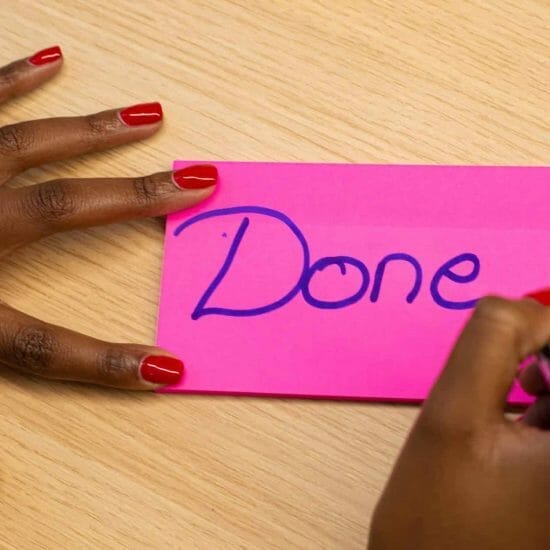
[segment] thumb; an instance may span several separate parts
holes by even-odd
[[[516,375],[519,364],[530,355],[539,352],[550,340],[550,309],[531,299],[512,301],[494,297],[489,297],[480,300],[474,313],[461,334],[444,369],[425,404],[423,415],[436,415],[439,420],[445,419],[453,423],[470,424],[502,421],[506,399]]]

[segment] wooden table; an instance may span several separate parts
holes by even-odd
[[[174,158],[401,163],[549,164],[550,157],[548,113],[550,81],[550,4],[542,0],[411,1],[296,0],[44,1],[3,0],[0,39],[4,62],[60,42],[67,62],[56,81],[2,109],[0,123],[42,117],[91,112],[148,100],[161,100],[168,118],[162,133],[145,143],[33,170],[17,179],[20,184],[67,176],[136,175],[169,168]],[[0,432],[1,548],[248,549],[364,549],[371,512],[397,453],[418,410],[414,407],[291,400],[162,396],[124,393],[70,384],[47,383],[10,373],[1,375]],[[14,254],[0,269],[0,297],[22,310],[98,337],[120,341],[154,342],[163,227],[151,220],[54,237]]]

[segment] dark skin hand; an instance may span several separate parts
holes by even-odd
[[[535,360],[518,375],[523,388],[537,398],[520,421],[513,421],[504,415],[507,395],[522,361],[539,352],[550,340],[550,309],[532,300],[512,301],[496,298],[486,298],[481,301],[459,340],[446,366],[428,398],[399,458],[374,514],[369,549],[374,550],[473,550],[540,550],[550,547],[550,523],[548,519],[550,478],[550,392]]]
[[[81,117],[55,118],[18,123],[0,128],[0,259],[15,249],[55,233],[144,217],[159,216],[191,206],[208,197],[215,188],[216,172],[213,167],[204,166],[177,173],[165,172],[131,178],[73,179],[48,181],[24,188],[9,188],[10,180],[30,167],[102,150],[150,137],[161,128],[162,112],[159,104],[147,104],[136,107],[110,110]],[[15,310],[0,300],[0,367],[9,367],[21,372],[52,379],[79,381],[133,390],[149,390],[180,379],[184,365],[167,351],[144,345],[106,343],[65,329],[47,324]],[[51,48],[28,58],[22,59],[0,69],[0,102],[4,101],[34,89],[51,78],[61,69],[63,59],[58,48]]]
[[[424,407],[399,458],[374,514],[369,547],[373,550],[426,550],[457,549],[508,550],[548,548],[550,540],[550,527],[547,510],[550,481],[550,393],[535,363],[519,375],[525,390],[538,397],[521,422],[510,421],[504,414],[506,397],[521,362],[550,342],[550,309],[530,300],[514,302],[490,297],[481,301],[460,339]],[[30,167],[147,138],[160,128],[162,116],[159,105],[151,104],[132,109],[116,109],[82,117],[39,120],[0,127],[0,258],[17,248],[54,233],[148,216],[159,216],[194,205],[212,194],[217,179],[213,167],[196,167],[184,173],[165,172],[132,178],[55,180],[20,189],[9,188],[9,180]],[[165,351],[154,347],[103,342],[26,316],[0,301],[0,365],[45,378],[80,381],[127,389],[149,390],[182,377],[183,364]],[[61,53],[51,50],[34,57],[22,59],[0,69],[0,102],[30,91],[54,76],[62,66]]]

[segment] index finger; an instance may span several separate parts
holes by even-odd
[[[473,315],[460,336],[443,371],[435,385],[424,407],[423,415],[435,415],[440,419],[451,423],[470,424],[502,421],[507,396],[517,373],[518,365],[530,355],[539,352],[550,340],[550,309],[531,299],[512,301],[494,297],[481,299]]]

